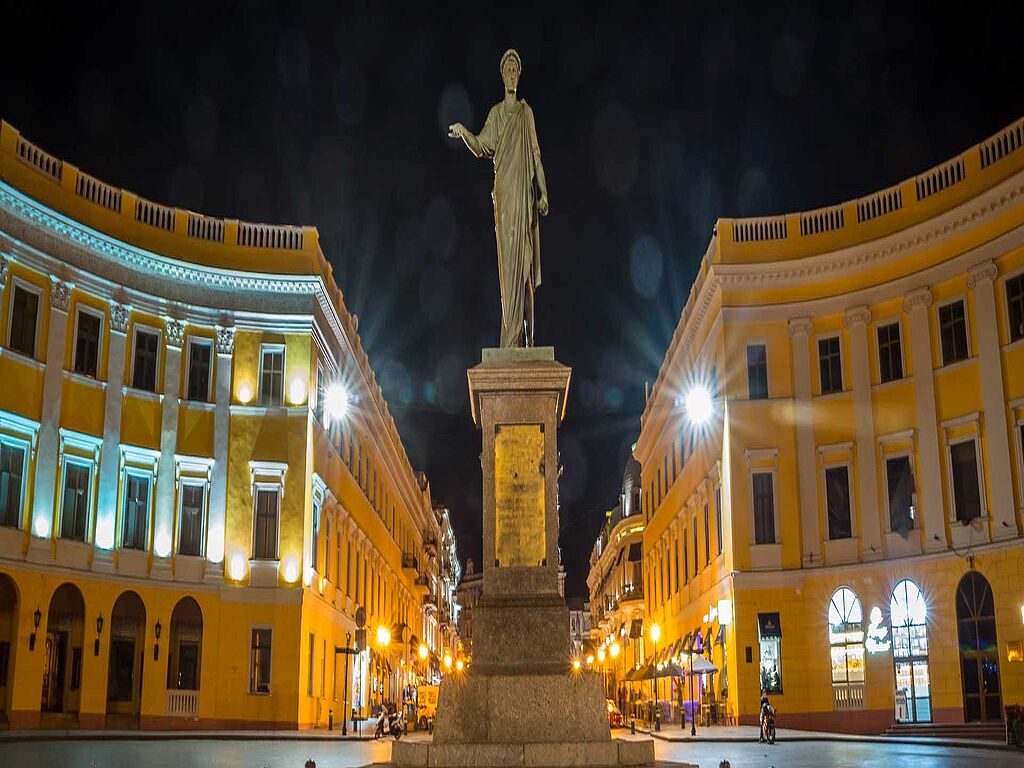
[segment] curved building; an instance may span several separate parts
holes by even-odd
[[[0,131],[0,720],[14,727],[315,727],[342,720],[346,709],[365,714],[374,700],[393,699],[427,670],[415,658],[421,641],[438,651],[436,600],[438,524],[425,482],[419,482],[410,463],[314,228],[253,224],[167,207],[106,184],[36,147],[5,122]],[[367,636],[352,656],[335,652],[362,639],[355,622],[358,607],[365,608]]]
[[[947,162],[866,197],[812,211],[755,219],[719,219],[643,415],[636,455],[642,466],[647,615],[662,625],[666,645],[654,665],[702,658],[720,671],[701,675],[694,696],[674,680],[670,705],[702,716],[756,724],[760,692],[768,691],[784,726],[878,733],[905,723],[997,723],[1024,694],[1022,545],[1024,457],[1024,121],[1019,121]]]

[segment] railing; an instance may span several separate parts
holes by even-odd
[[[16,153],[18,158],[38,171],[50,177],[56,181],[60,181],[62,174],[62,161],[47,153],[19,135],[16,147]]]
[[[136,204],[135,217],[136,221],[170,232],[174,232],[175,209],[152,202],[139,197]]]
[[[902,208],[902,188],[898,185],[861,198],[856,201],[857,211],[857,222],[861,223],[885,215]]]
[[[623,591],[620,596],[620,604],[632,600],[643,600],[643,591],[642,587],[634,587],[634,588]]]
[[[1024,143],[1024,117],[982,143],[979,149],[981,166],[985,168],[1020,148]]]
[[[195,690],[189,690],[167,689],[167,714],[171,716],[186,717],[198,717],[198,709],[199,691]]]
[[[787,224],[785,216],[749,219],[738,219],[733,221],[733,237],[735,242],[742,242],[776,240],[786,239],[787,235]]]
[[[965,179],[965,171],[962,157],[957,157],[950,161],[916,177],[915,181],[918,200],[922,200]]]
[[[122,197],[121,190],[108,185],[89,175],[79,171],[77,176],[76,187],[76,194],[81,197],[109,210],[120,213]]]
[[[838,205],[807,212],[800,214],[800,232],[801,236],[813,235],[840,229],[844,226],[844,215],[842,206]]]
[[[833,684],[833,690],[834,710],[841,711],[863,709],[865,705],[865,685],[862,683],[847,683],[845,684]]]
[[[301,227],[282,225],[271,225],[240,222],[238,232],[238,245],[259,248],[301,250],[303,243],[303,231]]]
[[[188,236],[196,239],[200,239],[214,242],[223,243],[224,239],[224,220],[217,219],[190,212],[188,218]]]

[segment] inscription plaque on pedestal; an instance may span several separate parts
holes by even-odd
[[[538,424],[496,425],[494,445],[495,455],[494,471],[495,511],[495,566],[500,567],[537,567],[545,564],[545,515],[544,438],[543,425]]]

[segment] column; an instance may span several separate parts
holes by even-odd
[[[1017,533],[1010,462],[1011,452],[1007,428],[1007,411],[1002,372],[1001,358],[994,293],[994,281],[997,275],[997,267],[991,260],[970,268],[967,284],[973,292],[984,411],[983,430],[988,464],[986,482],[991,502],[990,511],[992,540],[1000,540],[1015,537]]]
[[[915,416],[918,428],[918,462],[915,480],[917,499],[915,515],[915,527],[924,527],[923,545],[926,551],[935,551],[947,548],[941,478],[940,454],[934,390],[934,379],[929,317],[929,308],[932,302],[932,296],[927,286],[908,293],[905,297],[903,309],[910,317],[913,376],[915,395]]]
[[[803,568],[823,565],[819,522],[817,468],[817,460],[814,443],[809,337],[813,331],[813,325],[809,317],[791,319],[788,324],[788,331],[791,341],[794,378],[794,415],[796,427],[801,533],[801,554]]]
[[[212,470],[208,519],[207,560],[206,581],[219,581],[223,579],[227,492],[227,479],[233,349],[235,332],[233,328],[218,328],[216,340],[216,387],[215,392],[213,466]]]
[[[128,306],[111,302],[109,315],[110,319],[109,350],[107,364],[107,386],[105,391],[103,441],[100,457],[95,544],[99,549],[94,558],[93,570],[108,569],[112,567],[111,551],[115,544],[120,453],[120,439],[127,330],[131,311]]]
[[[860,513],[861,558],[868,560],[882,557],[880,513],[878,503],[878,472],[877,468],[868,346],[867,326],[872,318],[866,305],[848,310],[844,318],[844,326],[849,334],[851,354],[850,368],[853,388],[855,427],[855,456],[857,476],[857,501]]]
[[[50,309],[46,348],[46,366],[45,370],[33,496],[32,534],[43,539],[51,538],[54,510],[56,478],[59,444],[59,434],[65,341],[67,330],[67,317],[72,287],[71,283],[62,281],[51,274]],[[46,550],[45,557],[50,555]]]
[[[171,554],[174,536],[175,457],[177,438],[178,416],[180,407],[179,394],[181,351],[185,329],[185,323],[168,317],[165,321],[165,346],[160,453],[157,475],[154,522],[154,573],[165,570],[169,573],[169,558]]]

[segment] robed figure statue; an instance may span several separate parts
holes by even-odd
[[[449,126],[449,135],[453,138],[461,138],[474,156],[492,158],[494,166],[493,200],[502,311],[501,347],[533,346],[534,332],[533,293],[541,282],[539,231],[539,217],[548,214],[548,195],[532,109],[525,101],[515,98],[522,64],[517,51],[510,49],[501,58],[500,69],[505,91],[504,100],[492,107],[480,133],[475,135],[459,122]]]

